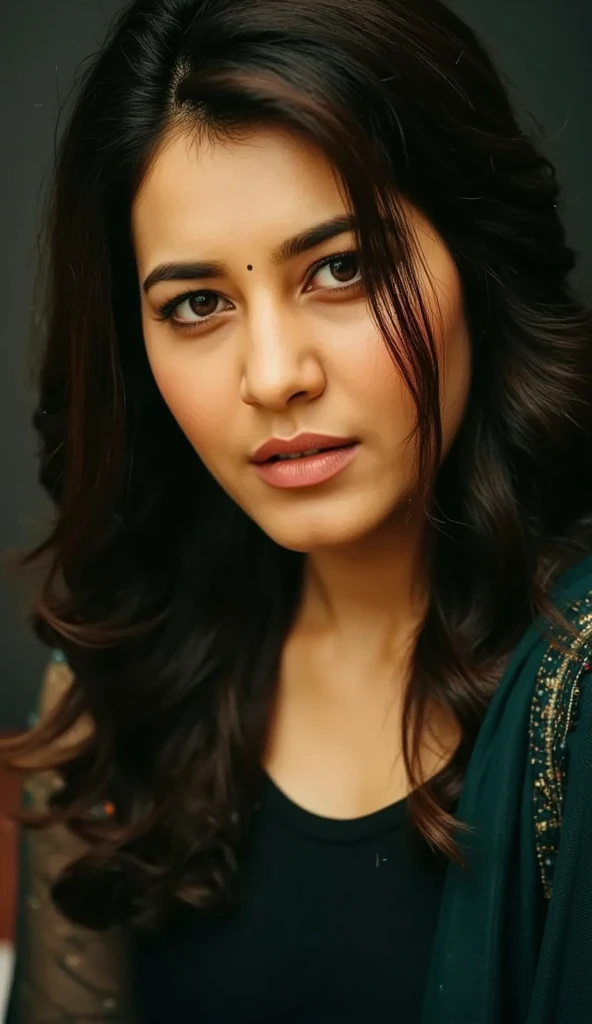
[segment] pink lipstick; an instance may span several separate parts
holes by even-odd
[[[309,433],[302,433],[290,439],[272,438],[259,448],[252,457],[251,461],[259,477],[270,485],[279,488],[290,488],[314,486],[333,478],[353,460],[359,448],[359,443],[351,438]]]

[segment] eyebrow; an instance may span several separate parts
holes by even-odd
[[[274,265],[281,265],[333,238],[356,229],[356,218],[352,215],[340,215],[306,230],[282,242],[271,254],[271,260]],[[143,283],[143,289],[146,294],[153,286],[164,281],[209,279],[224,276],[226,268],[222,262],[187,262],[159,264],[149,273]]]

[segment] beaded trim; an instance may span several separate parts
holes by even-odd
[[[575,626],[578,635],[562,635],[559,639],[560,647],[550,646],[543,657],[538,673],[531,708],[529,730],[530,754],[533,771],[533,802],[536,849],[544,895],[547,900],[551,898],[556,858],[559,846],[564,798],[568,767],[568,735],[577,723],[581,681],[592,668],[592,593],[574,603],[567,610],[566,616]]]

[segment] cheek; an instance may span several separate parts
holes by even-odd
[[[370,320],[356,332],[343,332],[340,343],[339,359],[336,369],[354,407],[360,411],[381,449],[394,458],[397,468],[401,469],[401,461],[413,460],[413,440],[417,417],[416,408],[402,373],[378,331]],[[450,447],[463,416],[470,384],[471,365],[470,346],[460,283],[451,260],[441,258],[438,270],[438,286],[433,294],[425,287],[424,293],[431,308],[431,324],[440,362],[441,382],[441,410],[444,452]],[[404,338],[402,344],[402,359],[405,364]],[[396,337],[396,325],[392,326]]]
[[[368,320],[364,331],[344,336],[339,353],[339,376],[353,408],[357,410],[372,432],[390,448],[403,442],[413,428],[414,420],[414,405],[399,368],[393,358],[387,345],[372,323]]]
[[[159,353],[158,357],[148,349],[148,356],[154,379],[164,401],[181,429],[204,462],[209,463],[219,453],[223,453],[228,447],[229,427],[236,412],[236,403],[232,401],[232,386],[229,381],[230,375],[222,376],[208,372],[208,366],[204,361],[186,357],[178,358],[172,354]]]
[[[456,436],[465,412],[471,381],[471,347],[468,327],[465,319],[462,299],[459,291],[455,294],[456,301],[450,303],[444,336],[439,342],[441,351],[440,363],[441,369],[441,411],[443,455],[448,452]]]

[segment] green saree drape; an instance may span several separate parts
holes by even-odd
[[[592,675],[588,661],[592,639],[592,559],[587,559],[559,580],[554,598],[578,633],[566,639],[567,651],[551,649],[538,626],[531,627],[515,652],[486,715],[470,763],[458,809],[458,818],[472,828],[460,838],[466,854],[466,868],[449,867],[424,1001],[422,1024],[592,1024]],[[541,873],[552,890],[544,916]],[[560,791],[563,801],[559,809],[544,803]]]

